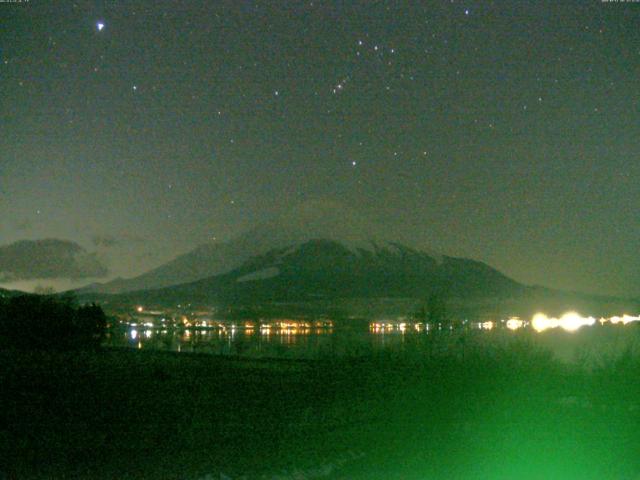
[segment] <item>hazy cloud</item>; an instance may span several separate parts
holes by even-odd
[[[63,278],[68,279],[79,279],[93,277],[104,277],[108,274],[108,270],[98,259],[94,253],[90,253],[75,242],[57,239],[24,240],[0,247],[0,282],[8,282],[20,280]]]
[[[109,235],[94,235],[92,238],[92,243],[97,247],[110,248],[115,246],[119,244],[119,240],[113,236]]]
[[[125,241],[133,243],[143,243],[148,241],[149,239],[144,236],[137,234],[138,233],[123,232],[121,235],[122,240]]]
[[[96,234],[91,237],[91,241],[94,246],[101,248],[108,248],[129,246],[136,244],[147,242],[148,239],[140,235],[133,233],[129,233],[125,231],[117,235],[105,234]]]
[[[16,230],[23,232],[30,229],[32,225],[28,220],[21,220],[23,221],[16,222],[15,225]]]

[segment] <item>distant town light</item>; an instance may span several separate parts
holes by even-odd
[[[567,331],[572,332],[577,330],[581,327],[586,325],[589,326],[593,325],[595,323],[595,319],[592,317],[582,317],[575,312],[569,312],[562,316],[559,321],[561,328]]]
[[[517,317],[511,317],[513,318],[509,318],[506,322],[506,327],[511,330],[516,330],[522,327],[524,322]]]

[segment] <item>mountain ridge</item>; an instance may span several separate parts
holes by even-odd
[[[393,235],[379,223],[333,201],[310,201],[238,235],[225,242],[212,242],[199,245],[192,250],[138,276],[128,279],[116,279],[106,283],[93,284],[77,290],[80,293],[121,293],[132,291],[161,288],[190,282],[231,271],[250,259],[273,249],[282,248],[316,239],[326,239],[338,241],[353,250],[374,248],[379,245],[397,242]],[[420,245],[419,249],[435,258],[441,258],[440,254]]]
[[[236,304],[282,302],[306,302],[319,299],[378,298],[424,298],[435,293],[455,297],[483,298],[488,296],[507,297],[521,294],[527,288],[485,264],[474,260],[445,256],[436,259],[424,252],[397,243],[375,246],[372,250],[361,248],[353,249],[336,241],[324,239],[314,239],[302,243],[274,249],[249,259],[239,267],[225,273],[190,282],[158,289],[125,293],[130,297],[187,300],[211,303]]]

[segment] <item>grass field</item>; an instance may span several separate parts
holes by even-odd
[[[525,341],[495,348],[485,347],[454,354],[403,356],[381,353],[358,358],[312,362],[280,361],[249,361],[201,355],[109,350],[73,353],[0,351],[0,478],[180,479],[269,478],[540,479],[640,479],[640,361],[628,353],[589,370],[561,363]]]

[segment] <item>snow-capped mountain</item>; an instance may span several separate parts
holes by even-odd
[[[251,303],[259,302],[302,301],[343,298],[425,298],[431,294],[441,292],[451,297],[469,298],[514,296],[526,288],[481,262],[445,256],[435,258],[428,254],[397,243],[375,244],[363,248],[330,240],[318,239],[272,250],[248,260],[241,266],[227,273],[151,292],[159,298],[192,299],[197,301]]]
[[[359,215],[337,203],[328,201],[312,201],[303,204],[226,242],[214,242],[201,245],[190,252],[179,256],[165,264],[131,279],[117,279],[104,284],[93,284],[80,291],[84,293],[118,293],[137,290],[155,289],[189,282],[230,272],[241,267],[251,259],[276,249],[289,248],[314,240],[328,240],[338,243],[353,252],[360,251],[372,252],[400,240],[405,244],[422,252],[438,262],[443,258],[422,245],[427,244],[427,239],[413,239],[409,240],[394,238],[392,233],[380,234],[386,230],[371,219]]]

